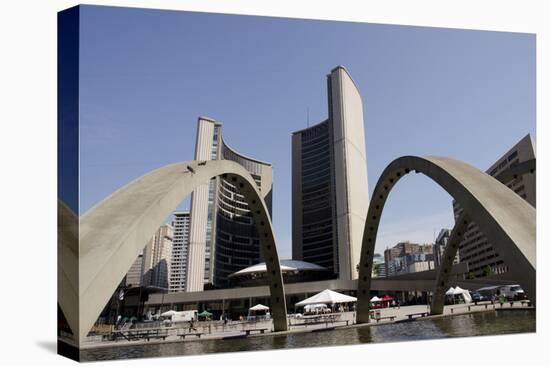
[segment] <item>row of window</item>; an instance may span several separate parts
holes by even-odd
[[[332,217],[333,211],[331,207],[326,207],[328,208],[323,208],[315,211],[309,212],[304,212],[302,216],[302,221],[303,225],[310,225],[315,223],[319,223],[319,222],[328,220],[333,218]]]
[[[328,159],[328,157],[326,157],[313,162],[311,164],[305,165],[302,166],[301,179],[303,181],[307,181],[311,176],[311,174],[316,172],[323,171],[330,173],[330,163]]]
[[[302,252],[303,250],[303,256],[314,256],[322,254],[332,254],[334,249],[334,247],[332,241],[325,241],[324,243],[316,244],[313,246],[304,246]]]
[[[320,139],[328,136],[328,120],[326,123],[322,123],[308,130],[301,132],[301,139],[302,145],[312,144],[320,140]]]
[[[304,204],[303,209],[304,213],[308,213],[316,211],[322,209],[331,207],[331,202],[328,197],[327,199],[325,196],[325,198],[318,200],[312,201],[307,204]]]
[[[330,149],[328,145],[322,146],[315,150],[313,150],[301,156],[301,163],[302,169],[308,169],[313,166],[327,164],[329,163],[330,153]]]
[[[309,163],[313,159],[320,156],[328,156],[330,153],[330,146],[328,140],[315,146],[309,146],[302,149],[301,154],[302,165]]]
[[[305,201],[318,198],[321,197],[330,195],[330,185],[323,185],[320,189],[316,191],[312,191],[310,190],[306,193],[302,193],[302,201]]]
[[[333,257],[332,253],[329,254],[319,254],[312,256],[304,256],[304,261],[305,261],[317,264],[326,264],[321,266],[331,267],[333,262],[334,257]]]
[[[332,228],[332,218],[328,218],[330,219],[323,220],[315,223],[310,223],[309,225],[305,226],[302,227],[303,232],[313,231],[317,229],[328,227]]]
[[[325,181],[323,182],[317,183],[310,185],[302,185],[302,192],[304,196],[308,195],[321,190],[326,189],[330,190],[330,181]]]

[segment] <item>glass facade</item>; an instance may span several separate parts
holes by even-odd
[[[332,195],[332,186],[333,188],[331,161],[329,120],[321,123],[301,132],[301,181],[302,203],[302,260],[325,267],[333,273],[337,273],[335,257],[337,253],[335,246],[336,228],[334,221],[334,199]]]
[[[220,177],[210,180],[208,194],[208,211],[206,223],[204,277],[204,282],[208,287],[225,288],[232,286],[228,276],[237,271],[262,261],[259,239],[257,233],[256,227],[245,198],[237,187],[227,180]],[[265,200],[271,215],[272,168],[271,164],[253,159],[242,155],[231,148],[223,141],[221,124],[211,121],[214,125],[210,155],[210,159],[215,160],[223,159],[237,162],[250,172]]]
[[[220,177],[217,190],[216,235],[214,278],[216,287],[227,287],[231,286],[228,276],[233,273],[247,267],[262,262],[259,240],[255,223],[246,200],[237,187],[227,180]],[[271,164],[257,161],[241,155],[222,142],[221,159],[231,160],[240,164],[248,170],[256,182],[258,189],[262,192],[262,176],[267,169],[271,178]],[[266,200],[270,214],[271,214],[271,200]],[[271,192],[271,181],[268,186]]]

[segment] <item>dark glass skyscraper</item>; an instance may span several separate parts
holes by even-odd
[[[292,133],[292,247],[293,259],[311,262],[329,269],[340,279],[351,279],[356,278],[365,219],[368,208],[368,189],[362,101],[356,85],[345,68],[338,66],[327,76],[329,115],[328,119],[308,128]]]

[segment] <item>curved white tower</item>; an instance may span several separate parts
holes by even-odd
[[[190,230],[187,263],[186,291],[203,291],[205,283],[220,287],[230,287],[229,275],[237,271],[262,261],[259,241],[255,224],[246,201],[238,188],[232,183],[222,178],[216,178],[198,188],[192,193],[190,216]],[[227,145],[222,136],[222,124],[206,117],[199,117],[197,131],[195,159],[200,161],[213,160],[230,160],[238,163],[251,173],[271,215],[272,175],[272,164],[242,155]]]

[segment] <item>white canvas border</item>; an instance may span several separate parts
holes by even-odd
[[[0,357],[3,362],[44,365],[67,365],[72,362],[55,354],[56,330],[56,215],[56,12],[77,4],[73,1],[35,1],[3,2],[0,22],[2,45],[0,89],[2,94],[0,149],[4,171],[1,194],[4,261],[1,269],[3,282],[0,314],[4,316],[0,335],[3,352]],[[515,364],[533,363],[544,354],[543,341],[548,335],[548,317],[544,312],[548,297],[543,290],[549,251],[544,248],[548,238],[548,232],[543,223],[548,223],[548,175],[542,167],[547,166],[547,129],[543,122],[548,121],[548,103],[549,29],[546,24],[544,1],[524,1],[511,4],[498,1],[416,1],[356,2],[344,0],[334,1],[266,1],[240,0],[224,1],[204,0],[182,1],[173,0],[135,1],[88,1],[92,4],[143,7],[302,18],[342,20],[393,24],[537,33],[537,119],[538,193],[538,292],[537,334],[362,345],[356,346],[255,352],[108,362],[118,365],[152,365],[158,366],[189,365],[220,366],[267,365],[318,365],[377,364],[382,360],[391,364],[433,366],[443,363],[453,365],[496,363]],[[29,243],[28,230],[37,235],[38,243]],[[20,314],[32,315],[28,329],[29,321],[21,322]],[[457,353],[464,354],[459,358],[448,358]]]

